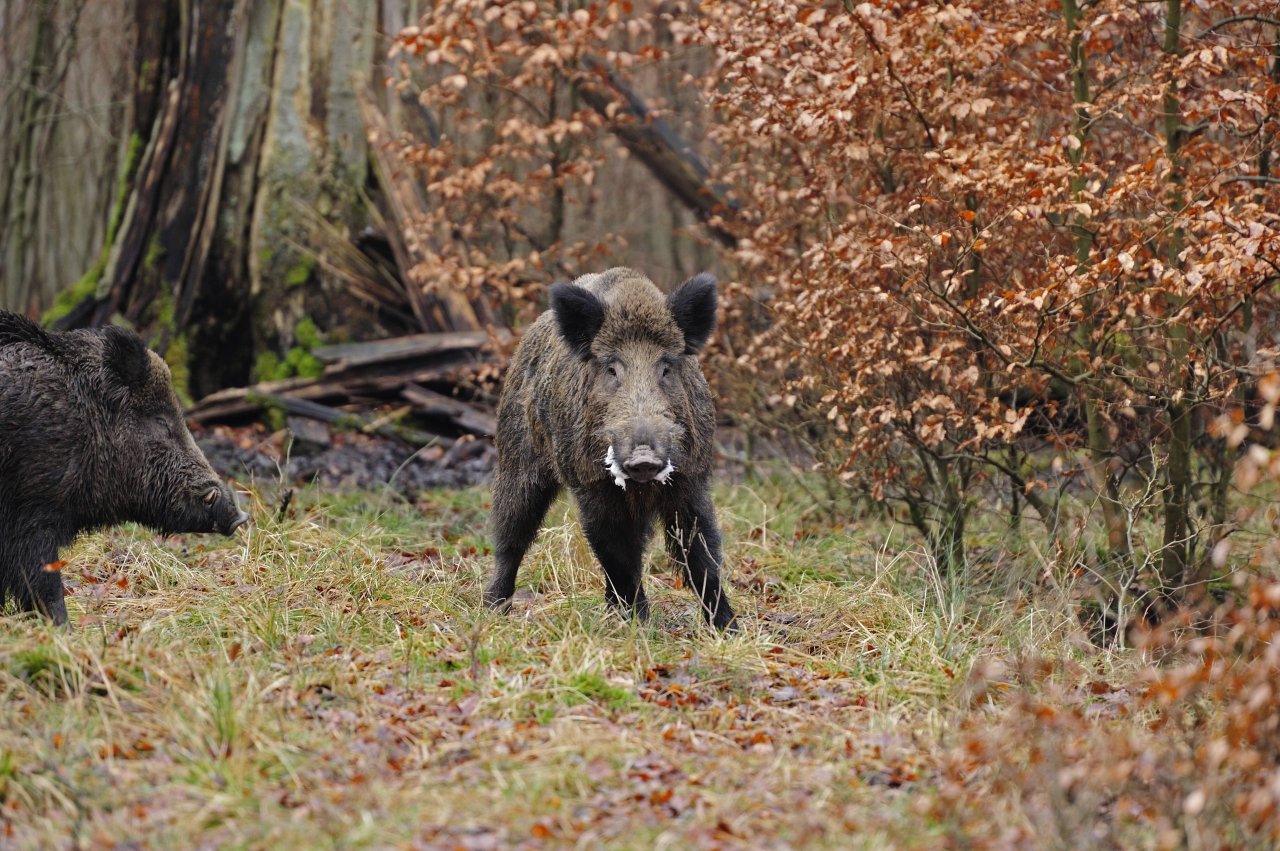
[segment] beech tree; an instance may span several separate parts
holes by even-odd
[[[1002,480],[1035,510],[1056,540],[1066,529],[1060,496],[1087,480],[1089,494],[1070,515],[1082,523],[1100,515],[1106,536],[1096,564],[1115,597],[1137,577],[1171,593],[1204,579],[1205,552],[1226,532],[1230,423],[1222,420],[1273,348],[1280,235],[1272,161],[1280,102],[1279,23],[1266,3],[1063,3],[1052,7],[1003,2],[958,6],[908,2],[826,4],[713,2],[681,34],[717,50],[719,75],[709,94],[723,119],[724,175],[741,195],[751,228],[735,252],[745,276],[761,276],[777,289],[777,323],[756,340],[751,362],[790,376],[795,399],[823,413],[839,446],[838,474],[876,499],[901,505],[946,570],[962,562],[964,523],[974,503]],[[1158,519],[1159,532],[1146,536],[1146,517]]]
[[[400,61],[395,85],[423,105],[427,120],[417,133],[401,139],[398,155],[420,175],[425,201],[407,228],[411,242],[432,248],[419,254],[412,276],[430,291],[451,290],[504,305],[511,317],[537,303],[532,296],[552,280],[570,278],[604,264],[631,262],[652,268],[654,248],[671,256],[676,275],[691,271],[672,232],[700,221],[702,234],[725,246],[736,239],[721,219],[728,201],[708,182],[708,165],[668,118],[672,103],[661,113],[634,81],[647,77],[650,91],[677,72],[666,64],[672,39],[660,4],[627,0],[579,3],[570,9],[529,2],[494,3],[487,0],[451,0],[436,4],[417,25],[403,29],[391,52]],[[682,208],[681,213],[631,225],[628,207],[650,181]],[[687,88],[683,106],[697,114],[700,91]],[[700,263],[707,253],[694,246],[684,252]],[[644,168],[643,178],[624,161],[632,158]],[[626,237],[644,241],[633,250]]]

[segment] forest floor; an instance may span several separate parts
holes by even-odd
[[[740,635],[721,636],[703,626],[692,597],[655,551],[646,577],[654,615],[646,625],[625,622],[604,606],[601,578],[566,502],[557,502],[521,574],[512,612],[495,615],[479,603],[491,562],[486,543],[487,488],[425,491],[410,501],[393,492],[303,487],[285,501],[286,484],[262,480],[250,499],[254,524],[234,537],[158,537],[133,526],[88,536],[64,556],[72,630],[62,632],[29,617],[0,618],[0,847],[129,847],[700,848],[1036,846],[1042,825],[1024,802],[1034,794],[981,762],[964,730],[983,728],[1027,685],[1018,666],[1031,659],[1055,660],[1051,678],[1063,703],[1089,708],[1091,723],[1141,726],[1130,712],[1140,660],[1092,645],[1066,603],[1043,589],[1044,560],[1012,560],[1005,540],[975,561],[988,567],[946,583],[901,527],[837,519],[803,476],[719,486],[731,598],[742,615]],[[1098,804],[1083,801],[1079,824],[1098,832]],[[1078,829],[1055,810],[1055,831]]]

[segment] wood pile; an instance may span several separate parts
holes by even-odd
[[[315,347],[311,353],[326,365],[322,376],[263,382],[246,387],[225,389],[202,398],[187,413],[188,420],[205,425],[252,417],[267,409],[279,409],[289,416],[343,428],[394,437],[416,445],[434,441],[449,446],[460,436],[491,437],[497,426],[491,406],[458,398],[440,390],[458,387],[482,367],[493,365],[497,359],[486,350],[492,336],[483,330],[416,334],[389,339]],[[391,415],[376,416],[368,412],[391,405]],[[413,428],[400,422],[410,413],[416,418]],[[498,331],[498,343],[508,336],[508,332]]]

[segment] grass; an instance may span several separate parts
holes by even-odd
[[[1031,654],[1078,660],[1086,677],[1112,676],[1135,662],[1088,646],[1068,609],[1021,592],[951,594],[900,532],[824,519],[792,484],[778,481],[720,489],[732,596],[743,617],[743,633],[725,638],[703,627],[693,598],[654,551],[647,580],[654,616],[645,626],[624,622],[603,604],[602,580],[568,507],[558,502],[522,571],[512,612],[494,615],[478,603],[491,561],[486,548],[487,491],[433,493],[414,506],[377,494],[338,495],[303,490],[282,519],[271,486],[255,496],[253,528],[236,539],[158,538],[132,527],[84,538],[67,557],[73,631],[58,631],[33,618],[0,618],[0,847],[389,847],[934,847],[952,828],[920,810],[954,730],[970,713],[969,674],[1000,659]]]

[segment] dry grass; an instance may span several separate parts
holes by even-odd
[[[691,596],[655,556],[648,581],[655,616],[645,627],[623,622],[605,608],[599,576],[568,508],[558,505],[523,571],[513,612],[496,616],[478,604],[490,561],[485,552],[486,492],[440,493],[413,507],[374,494],[346,498],[306,491],[283,520],[259,498],[253,530],[235,540],[154,538],[136,528],[85,538],[68,557],[73,631],[60,633],[33,619],[0,618],[0,848],[135,845],[155,847],[702,847],[929,847],[954,841],[953,825],[919,806],[933,795],[940,757],[969,712],[969,673],[1013,654],[1076,659],[1085,676],[1120,676],[1136,663],[1089,648],[1066,609],[1003,590],[1000,598],[949,590],[917,552],[800,509],[807,499],[789,484],[724,488],[721,501],[735,601],[744,616],[743,634],[725,638],[702,628]]]

